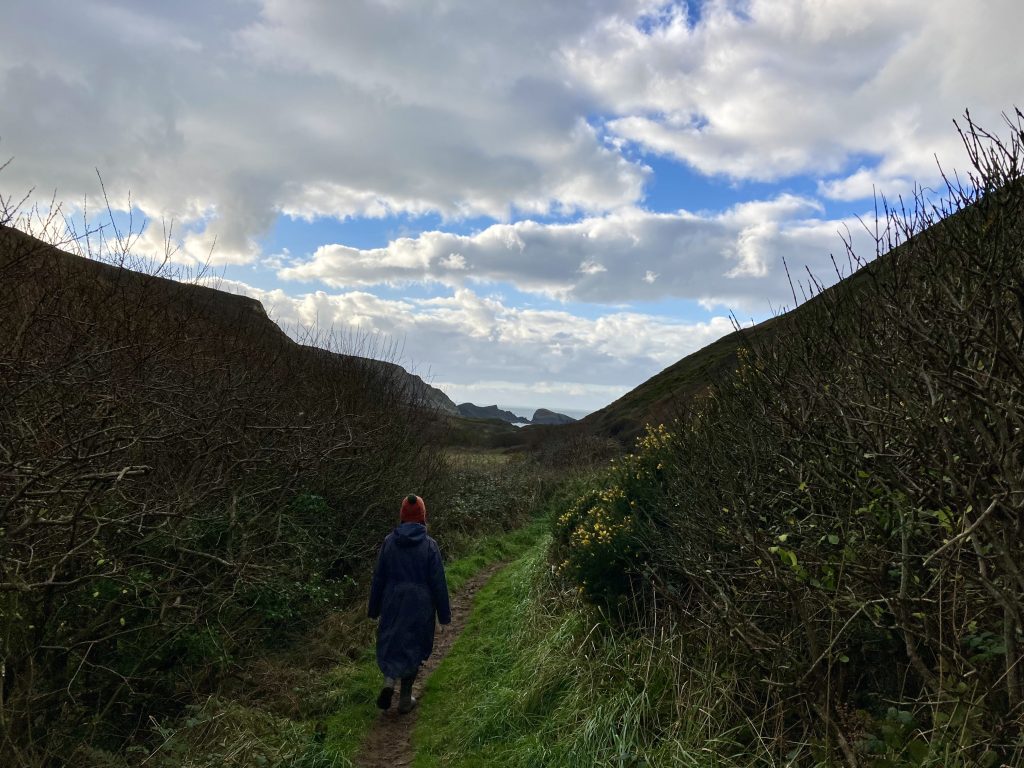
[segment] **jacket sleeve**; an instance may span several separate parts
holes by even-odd
[[[387,577],[385,559],[385,552],[387,548],[387,542],[385,541],[380,550],[372,581],[368,609],[368,617],[372,619],[378,618],[381,612],[384,589],[386,585]]]
[[[436,543],[432,542],[431,551],[431,560],[429,573],[430,581],[430,589],[438,620],[443,626],[451,623],[451,614],[448,590],[442,558]]]

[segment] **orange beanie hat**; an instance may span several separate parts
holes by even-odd
[[[426,524],[426,508],[423,499],[413,494],[411,494],[403,500],[400,513],[400,519],[402,523],[411,522]]]

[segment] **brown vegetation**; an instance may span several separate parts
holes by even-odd
[[[8,199],[0,212],[0,652],[0,764],[58,765],[77,744],[118,749],[133,739],[152,713],[174,712],[200,692],[213,690],[224,672],[272,636],[277,643],[345,597],[355,574],[393,521],[392,503],[413,487],[427,496],[443,477],[442,456],[430,447],[438,423],[417,392],[379,364],[292,342],[268,319],[257,301],[175,281],[165,262],[134,259],[131,236],[111,236],[87,259],[69,255],[7,225],[31,225]],[[40,229],[55,231],[52,215]]]

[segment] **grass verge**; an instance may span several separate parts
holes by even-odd
[[[550,575],[546,536],[498,574],[478,593],[469,623],[445,660],[427,683],[414,737],[417,768],[527,768],[541,765],[556,768],[671,766],[690,768],[724,768],[752,764],[756,760],[731,757],[740,751],[715,715],[729,686],[687,691],[679,673],[680,649],[671,647],[665,635],[613,633],[571,594],[563,593]]]

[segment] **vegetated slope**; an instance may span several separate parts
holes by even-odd
[[[605,407],[583,418],[578,427],[593,435],[615,438],[629,446],[643,433],[646,424],[656,425],[670,419],[722,375],[736,368],[738,361],[737,352],[742,347],[770,341],[786,328],[779,315],[750,327],[737,330],[676,362]],[[854,273],[787,313],[786,322],[799,323],[819,301],[829,300],[832,294],[854,292],[870,284],[873,274],[884,268],[886,256],[862,266]]]
[[[523,431],[509,422],[501,419],[483,419],[454,416],[446,419],[446,445],[469,448],[482,448],[495,449],[521,446],[524,440]]]
[[[745,342],[735,364],[677,410],[678,421],[652,429],[629,454],[557,511],[555,560],[562,575],[628,639],[637,633],[668,639],[678,650],[661,658],[668,683],[639,719],[644,750],[654,750],[696,700],[705,724],[688,746],[699,753],[719,733],[732,742],[732,765],[969,766],[1024,765],[1024,576],[1024,449],[1024,116],[1019,113],[1008,138],[998,139],[969,124],[963,138],[975,168],[963,186],[951,185],[936,209],[919,199],[879,222],[880,247],[889,254],[796,311],[774,320],[775,331]]]
[[[0,267],[8,277],[7,291],[21,294],[22,308],[44,296],[58,297],[68,311],[75,306],[81,308],[100,294],[111,303],[107,311],[90,320],[100,329],[118,321],[119,315],[147,313],[165,323],[171,323],[196,340],[219,338],[227,340],[243,354],[247,344],[264,350],[275,347],[296,347],[312,360],[324,357],[324,348],[295,343],[271,320],[259,300],[191,282],[184,282],[148,272],[146,261],[126,256],[115,264],[82,257],[63,251],[10,226],[0,225]],[[410,401],[446,414],[457,414],[456,406],[447,395],[394,362],[359,357],[335,350],[332,355],[372,370],[408,393]]]
[[[249,299],[73,256],[4,226],[0,231],[0,635],[5,665],[0,717],[0,764],[54,764],[78,749],[121,749],[148,731],[149,715],[171,715],[219,680],[268,638],[295,631],[342,598],[394,520],[391,502],[414,488],[429,497],[447,472],[436,449],[438,422],[415,381],[378,362],[295,344]]]

